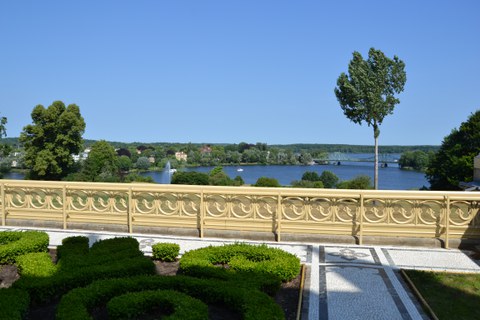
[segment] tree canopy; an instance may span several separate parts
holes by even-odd
[[[85,161],[82,173],[86,181],[94,181],[115,182],[119,180],[118,170],[119,171],[117,154],[114,148],[108,142],[101,140],[93,144],[89,153],[88,157]]]
[[[25,151],[25,165],[30,168],[29,179],[48,180],[60,180],[71,172],[74,167],[74,161],[72,155],[80,152],[83,146],[82,136],[85,129],[85,123],[83,118],[80,113],[80,109],[76,104],[71,104],[66,107],[64,103],[60,101],[55,101],[47,108],[41,105],[37,105],[33,110],[31,114],[33,123],[24,127],[20,137],[20,142],[23,143]]]
[[[474,157],[480,153],[480,109],[471,114],[467,121],[462,123],[458,129],[453,129],[451,133],[445,137],[439,151],[433,156],[427,169],[426,176],[430,183],[432,190],[459,190],[459,183],[472,181],[473,177],[473,167]]]
[[[337,86],[334,91],[338,101],[346,117],[355,123],[360,124],[364,123],[373,128],[375,143],[375,170],[374,187],[378,188],[378,139],[380,132],[379,127],[382,123],[385,116],[393,113],[394,106],[400,102],[394,95],[403,91],[406,80],[405,63],[396,56],[392,59],[387,58],[382,51],[371,48],[368,54],[368,59],[364,60],[362,56],[359,52],[355,51],[348,67],[348,75],[342,72],[337,81]]]

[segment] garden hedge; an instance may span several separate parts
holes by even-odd
[[[56,265],[52,263],[48,254],[26,254],[17,263],[20,270],[21,278],[13,284],[13,287],[26,290],[34,303],[45,303],[57,295],[61,294],[73,288],[84,286],[97,279],[155,273],[155,267],[152,261],[141,252],[137,240],[133,238],[116,238],[98,241],[88,250],[88,239],[81,239],[81,236],[74,239],[66,238],[58,249],[60,256]]]
[[[73,289],[62,297],[57,309],[56,320],[83,320],[92,319],[90,313],[95,307],[107,304],[114,297],[129,292],[148,290],[172,290],[182,292],[207,304],[218,304],[226,306],[239,313],[244,320],[284,319],[283,310],[266,294],[253,288],[239,287],[232,286],[229,282],[212,279],[202,279],[185,276],[138,276],[129,278],[108,279],[96,281],[85,287]]]
[[[49,239],[48,234],[44,232],[32,231],[26,231],[22,232],[16,231],[4,231],[0,233],[0,264],[8,264],[15,263],[17,257],[24,254],[32,252],[48,252]]]
[[[123,320],[138,319],[142,319],[153,310],[159,312],[163,315],[162,319],[167,320],[209,320],[208,305],[199,300],[180,292],[169,290],[147,290],[140,292],[130,292],[113,298],[107,304],[107,308],[109,319]]]

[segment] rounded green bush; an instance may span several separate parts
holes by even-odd
[[[218,277],[222,278],[221,273],[246,272],[251,274],[268,275],[275,277],[285,282],[295,278],[300,272],[300,259],[294,255],[277,248],[272,248],[265,245],[254,245],[239,243],[221,246],[211,246],[186,252],[180,260],[180,270],[184,273],[190,275],[205,275],[209,273],[213,274],[213,277]],[[218,268],[222,265],[228,265],[228,268]]]
[[[157,243],[152,246],[152,255],[154,259],[156,259],[167,262],[171,262],[175,261],[178,255],[179,255],[180,247],[178,244],[174,243]]]
[[[180,292],[169,290],[147,290],[139,292],[131,292],[112,298],[107,304],[107,308],[109,319],[123,320],[138,319],[142,318],[152,310],[155,309],[165,315],[162,319],[169,320],[208,320],[208,306],[199,300]]]

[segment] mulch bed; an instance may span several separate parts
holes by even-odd
[[[296,315],[300,288],[301,275],[289,282],[282,284],[281,288],[274,298],[284,311],[286,320],[292,320],[296,319]],[[55,319],[55,311],[58,300],[49,304],[37,307],[31,308],[28,319],[33,320],[38,319],[44,320]],[[12,265],[0,265],[0,288],[6,288],[11,286],[19,277],[17,267]],[[239,316],[228,309],[217,306],[209,306],[209,319],[214,320],[229,319],[234,320],[241,319]],[[178,261],[174,262],[168,262],[154,261],[156,268],[157,274],[162,275],[172,276],[177,274],[179,267]],[[106,307],[95,309],[92,315],[95,320],[108,320]],[[56,252],[51,250],[52,261],[56,262]],[[152,314],[152,319],[159,315]],[[144,318],[148,319],[149,317]]]

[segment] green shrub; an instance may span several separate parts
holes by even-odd
[[[43,232],[33,231],[17,232],[19,231],[5,231],[0,233],[0,264],[7,264],[14,263],[17,257],[30,252],[44,252],[48,251],[49,238],[47,233]]]
[[[256,182],[253,186],[258,187],[281,187],[281,186],[277,179],[273,178],[263,177],[259,177]]]
[[[209,175],[205,173],[197,172],[193,171],[189,172],[182,172],[178,171],[174,173],[172,177],[171,184],[197,185],[209,185]]]
[[[65,239],[58,249],[61,254],[56,265],[47,260],[47,256],[37,256],[37,262],[34,256],[27,256],[20,261],[21,278],[13,284],[13,287],[28,291],[33,302],[38,303],[46,302],[56,295],[77,287],[85,286],[95,280],[104,278],[130,276],[141,274],[152,274],[156,271],[153,262],[140,251],[137,240],[133,238],[117,238],[98,241],[88,251],[88,238],[76,237]]]
[[[173,290],[181,292],[198,299],[207,304],[218,304],[223,305],[239,313],[244,320],[284,319],[283,311],[269,296],[253,288],[236,287],[224,281],[209,279],[201,279],[184,276],[138,276],[129,278],[99,280],[83,288],[75,288],[63,296],[58,306],[56,316],[56,320],[82,320],[91,319],[89,313],[97,306],[104,305],[112,298],[126,293],[147,290]]]
[[[232,281],[238,286],[243,286],[257,288],[270,294],[274,294],[279,288],[281,281],[288,281],[296,277],[300,270],[300,260],[294,255],[277,248],[271,248],[265,245],[256,246],[247,244],[237,243],[238,244],[219,246],[211,246],[186,252],[180,260],[180,271],[184,274],[202,278],[211,278]],[[227,265],[228,263],[229,268],[219,268],[218,265]]]
[[[14,289],[10,288],[6,289],[0,289],[0,320],[21,320],[27,312],[29,307],[30,301],[28,293],[22,290]]]
[[[178,255],[179,255],[180,247],[178,244],[174,243],[157,243],[152,246],[152,254],[154,259],[157,259],[162,261],[171,262],[175,261]]]
[[[128,293],[115,297],[107,303],[107,310],[110,319],[124,320],[135,319],[139,319],[145,316],[150,310],[154,309],[169,317],[164,317],[161,319],[178,320],[208,320],[208,306],[199,300],[180,292],[169,290],[147,290],[147,291]]]

